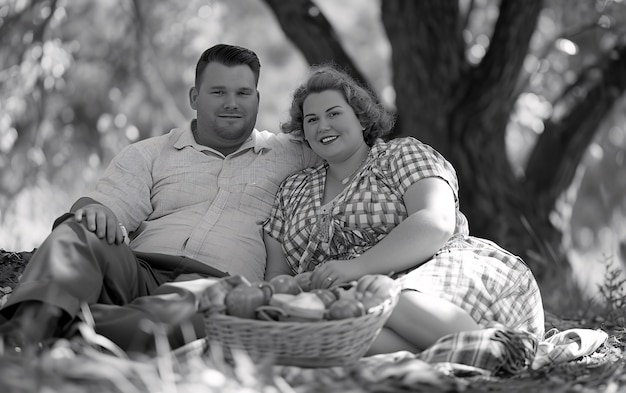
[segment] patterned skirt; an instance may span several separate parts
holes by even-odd
[[[446,300],[464,309],[483,328],[490,322],[498,322],[510,328],[527,331],[541,338],[544,333],[544,313],[542,300],[539,288],[531,271],[521,259],[498,246],[490,241],[470,236],[454,236],[433,258],[417,268],[398,277],[404,289],[414,290]]]

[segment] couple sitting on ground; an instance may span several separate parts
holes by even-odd
[[[543,306],[537,283],[525,262],[489,241],[469,236],[467,220],[459,209],[457,178],[453,167],[437,151],[413,138],[382,139],[394,126],[393,116],[374,100],[373,95],[344,72],[331,65],[313,67],[307,80],[294,92],[288,120],[279,134],[254,129],[260,97],[257,87],[261,65],[254,51],[230,45],[217,45],[204,51],[197,63],[195,84],[188,96],[197,116],[189,125],[127,146],[113,159],[94,191],[79,199],[66,214],[56,220],[53,231],[32,256],[16,289],[0,312],[0,332],[5,348],[17,348],[72,334],[83,304],[88,304],[97,331],[128,351],[153,351],[154,341],[152,325],[165,324],[172,348],[185,344],[181,327],[193,324],[199,337],[203,335],[203,323],[195,308],[198,295],[215,280],[203,278],[239,274],[252,281],[313,270],[312,279],[316,286],[336,285],[373,273],[390,275],[401,282],[402,290],[396,308],[369,353],[423,350],[446,334],[479,329],[493,322],[541,336],[544,328]]]

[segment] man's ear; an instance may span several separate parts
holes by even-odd
[[[193,110],[197,110],[197,103],[198,91],[196,87],[194,85],[189,91],[189,97],[190,105]]]

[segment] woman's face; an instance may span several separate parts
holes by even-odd
[[[322,92],[310,94],[303,102],[303,127],[305,137],[312,149],[321,157],[329,162],[342,162],[361,149],[365,144],[362,126],[352,108],[346,101],[341,93],[335,90],[327,90]]]

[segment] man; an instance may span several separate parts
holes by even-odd
[[[189,92],[190,104],[197,116],[188,126],[129,145],[114,158],[93,191],[76,202],[68,213],[57,219],[52,232],[31,258],[17,287],[0,313],[7,321],[0,326],[0,335],[5,345],[13,348],[41,342],[51,337],[67,335],[80,313],[81,305],[88,304],[98,333],[110,338],[123,349],[145,351],[151,349],[154,341],[152,327],[162,324],[170,327],[170,340],[173,346],[182,344],[179,326],[195,318],[197,333],[202,334],[201,322],[195,312],[198,294],[213,281],[197,278],[240,274],[252,281],[263,279],[266,258],[261,225],[269,214],[278,185],[289,174],[316,163],[317,158],[305,144],[287,135],[254,129],[259,105],[258,85],[260,64],[256,54],[248,49],[227,45],[217,45],[203,52],[197,64],[195,84]],[[170,284],[192,279],[183,284]]]

